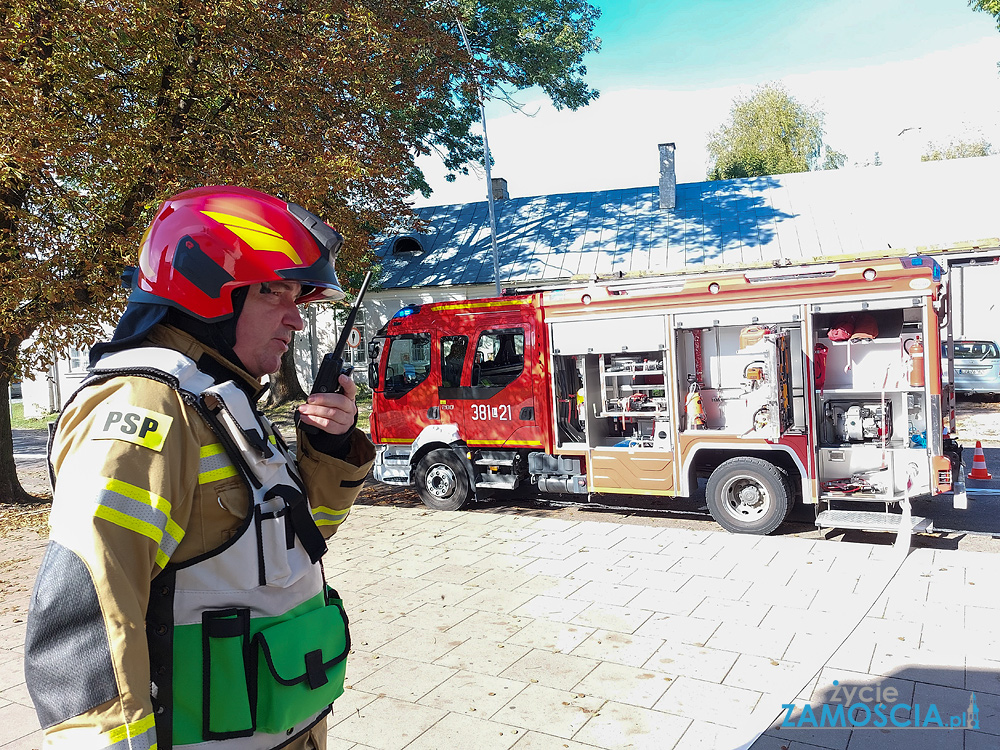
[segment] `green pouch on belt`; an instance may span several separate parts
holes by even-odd
[[[271,733],[284,731],[306,718],[324,709],[343,693],[346,668],[346,658],[350,648],[348,621],[342,602],[333,591],[328,589],[326,606],[262,630],[254,637],[257,659],[256,731]]]

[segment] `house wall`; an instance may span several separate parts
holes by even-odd
[[[952,292],[955,298],[955,317],[953,321],[953,333],[956,338],[985,339],[995,341],[1000,340],[1000,298],[997,292],[1000,287],[1000,265],[978,265],[953,267]]]
[[[71,369],[69,359],[61,358],[48,371],[31,373],[22,380],[22,400],[25,418],[37,419],[60,410],[86,376],[86,369]]]

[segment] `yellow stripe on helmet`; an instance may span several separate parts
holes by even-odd
[[[218,212],[203,211],[204,214],[224,225],[246,243],[256,250],[264,252],[280,252],[297,265],[301,265],[303,261],[291,244],[289,243],[276,232],[264,226],[242,218]]]

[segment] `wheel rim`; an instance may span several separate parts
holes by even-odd
[[[768,514],[772,504],[772,499],[766,487],[756,479],[746,476],[740,476],[728,480],[722,488],[722,493],[723,506],[729,514],[743,522],[756,520]]]
[[[434,464],[427,473],[425,482],[427,490],[434,496],[441,499],[448,498],[454,491],[457,484],[457,478],[452,470],[447,466],[443,464]]]

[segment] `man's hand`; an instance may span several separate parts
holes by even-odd
[[[358,385],[347,375],[341,374],[338,381],[344,393],[317,393],[309,395],[307,403],[298,407],[302,425],[312,425],[330,434],[339,435],[346,433],[355,422],[357,411],[355,400]]]

